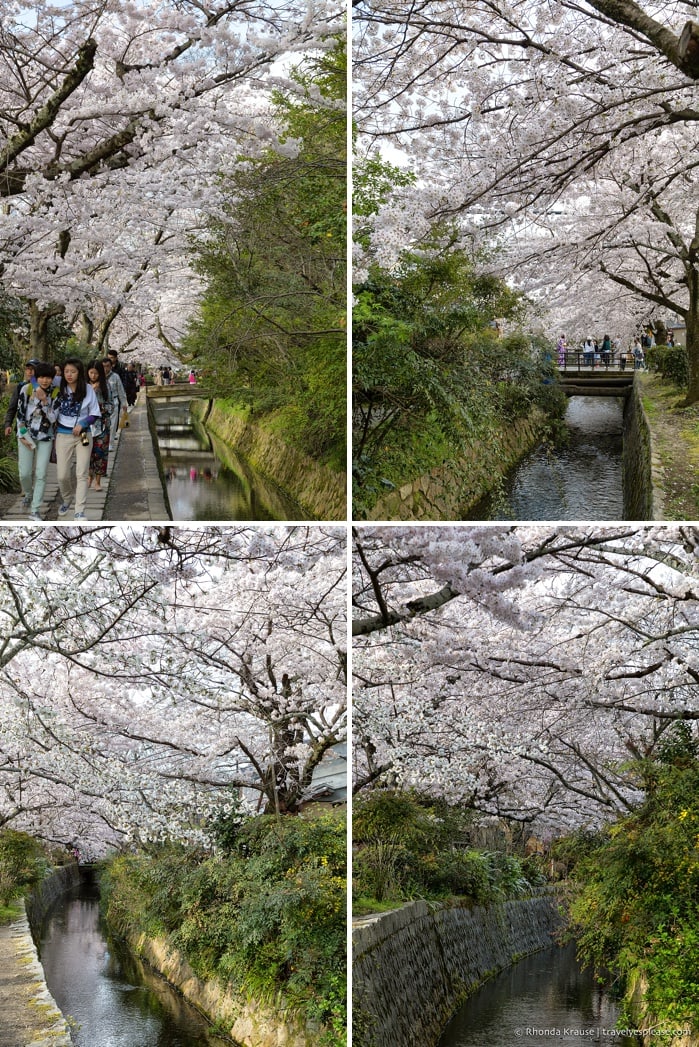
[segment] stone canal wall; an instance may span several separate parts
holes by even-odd
[[[508,424],[499,432],[494,432],[489,442],[476,444],[469,454],[444,464],[384,495],[366,516],[373,520],[437,520],[459,519],[495,486],[519,460],[541,440],[548,418],[538,409],[534,409],[529,416]]]
[[[418,901],[373,919],[353,930],[353,1047],[434,1047],[453,1012],[480,984],[521,957],[550,945],[555,931],[564,923],[554,894],[531,899],[510,901],[483,908]]]
[[[629,394],[625,399],[624,408],[622,467],[623,486],[624,520],[643,520],[662,519],[662,499],[660,493],[657,465],[654,460],[650,426],[643,407],[640,384],[637,377]]]
[[[214,981],[200,980],[182,955],[166,941],[142,936],[130,939],[129,944],[138,957],[162,975],[167,981],[181,992],[185,999],[226,1033],[238,1047],[314,1047],[323,1041],[323,1030],[309,1023],[304,1024],[289,1013],[277,1012],[269,1006],[240,998]]]
[[[0,1044],[11,1047],[70,1047],[73,1043],[69,1025],[54,1000],[47,986],[43,967],[39,959],[32,930],[37,930],[43,918],[60,895],[81,880],[77,864],[55,870],[19,903],[18,913],[9,924],[0,927],[0,967],[2,974],[0,981]]]
[[[81,874],[79,866],[75,863],[54,869],[51,873],[28,894],[25,900],[27,914],[32,931],[38,938],[43,920],[55,903],[64,893],[81,883]]]
[[[216,401],[193,400],[191,406],[192,416],[205,422],[207,429],[248,462],[255,470],[275,483],[287,494],[313,519],[332,520],[346,520],[347,482],[346,474],[335,472],[285,444],[278,435],[251,423],[244,417]]]

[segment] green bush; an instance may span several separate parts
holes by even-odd
[[[688,386],[688,358],[686,348],[679,346],[669,347],[665,345],[652,347],[646,351],[646,362],[648,369],[659,374],[665,380],[681,387]]]
[[[107,925],[122,935],[146,932],[151,936],[168,935],[174,946],[182,951],[198,976],[231,985],[244,995],[274,1003],[281,997],[285,1005],[325,1027],[329,1044],[344,1043],[346,958],[346,828],[344,816],[333,813],[314,819],[262,816],[232,827],[228,819],[219,820],[226,847],[214,855],[168,844],[153,854],[122,855],[109,862],[102,883]]]
[[[635,812],[615,823],[596,839],[591,852],[579,860],[574,873],[578,886],[571,911],[572,924],[581,957],[591,965],[610,968],[631,991],[641,975],[647,983],[642,1015],[634,1015],[637,1024],[643,1016],[662,1026],[686,1022],[699,1031],[699,916],[696,905],[699,894],[699,764],[685,724],[676,728],[654,761],[639,765],[637,772],[646,784],[646,798]]]
[[[519,896],[532,890],[533,882],[526,876],[521,859],[498,852],[479,852],[469,845],[474,822],[472,811],[411,792],[377,789],[355,799],[353,814],[353,835],[356,849],[353,864],[353,898],[366,908],[372,899],[379,905],[390,900],[398,904],[417,897],[442,898],[453,895],[468,897],[478,903]],[[536,886],[541,882],[541,877],[535,877]]]
[[[422,872],[425,884],[431,893],[438,895],[456,895],[470,897],[475,902],[485,902],[492,897],[490,872],[487,855],[475,851],[465,852],[444,852],[427,856],[422,860]]]
[[[5,828],[0,834],[0,900],[6,908],[12,899],[22,894],[26,889],[40,880],[47,868],[47,861],[40,843],[25,833]]]

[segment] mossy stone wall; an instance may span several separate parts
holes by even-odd
[[[345,473],[337,473],[284,443],[280,436],[248,421],[243,415],[216,401],[193,400],[191,406],[192,416],[205,423],[207,429],[220,439],[222,446],[216,445],[217,454],[225,453],[226,445],[242,457],[258,472],[272,481],[297,503],[311,519],[326,520],[346,520],[347,478]]]
[[[476,444],[469,452],[458,459],[449,461],[425,474],[404,484],[380,498],[366,517],[372,520],[458,520],[492,489],[519,460],[540,441],[547,422],[546,415],[536,408],[526,417],[503,425],[501,429],[494,431],[489,441]]]
[[[353,1047],[433,1047],[456,1008],[486,979],[523,956],[551,945],[554,932],[564,923],[554,894],[500,903],[486,908],[423,902],[415,902],[374,919],[353,931]]]

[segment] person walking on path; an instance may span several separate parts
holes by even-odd
[[[132,408],[136,402],[140,385],[139,384],[139,377],[136,371],[133,363],[129,363],[123,376],[121,376],[124,387],[129,408]]]
[[[90,426],[101,417],[100,405],[93,389],[87,382],[83,363],[77,357],[65,360],[59,396],[57,400],[58,411],[56,440],[57,474],[62,503],[58,511],[59,516],[66,516],[74,499],[74,520],[86,520],[85,507],[88,485],[88,476],[92,445]]]
[[[90,385],[94,391],[100,407],[100,417],[94,424],[92,430],[92,447],[89,466],[88,487],[92,487],[96,491],[100,491],[102,478],[106,476],[110,441],[111,415],[114,407],[102,362],[98,360],[94,360],[87,367],[87,377]]]
[[[21,389],[26,383],[30,383],[36,387],[35,367],[41,362],[36,359],[31,359],[25,364],[24,373],[24,379],[18,382],[10,398],[10,400],[4,421],[4,426],[5,436],[10,436],[13,430],[18,408],[19,395]]]
[[[126,417],[128,402],[123,384],[118,374],[112,370],[112,360],[107,356],[102,361],[108,387],[111,395],[112,405],[110,428],[110,453],[115,451],[118,437],[119,425],[122,414]]]
[[[43,522],[40,510],[43,500],[48,466],[55,433],[57,414],[56,401],[60,390],[53,384],[54,369],[51,364],[38,363],[34,369],[36,387],[31,382],[23,383],[19,391],[17,413],[18,449],[18,466],[24,504],[30,508],[30,518],[37,522]]]

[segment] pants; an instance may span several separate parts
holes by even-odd
[[[52,440],[38,441],[33,452],[20,441],[18,443],[18,460],[20,481],[23,493],[26,497],[31,498],[31,512],[38,512],[43,500],[47,470],[51,453]],[[35,469],[35,478],[32,486],[32,475]]]
[[[110,448],[114,448],[119,434],[119,423],[121,415],[121,405],[119,401],[114,401],[112,412],[110,419]]]
[[[59,487],[64,504],[68,504],[74,499],[74,512],[84,512],[87,495],[88,474],[92,447],[92,437],[90,436],[87,446],[83,446],[80,437],[69,434],[58,433],[56,439],[57,470]],[[75,477],[73,473],[73,462],[75,458]]]

